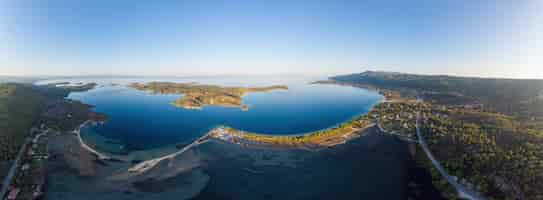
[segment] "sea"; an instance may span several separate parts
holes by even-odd
[[[93,77],[47,80],[36,84],[48,84],[58,82],[69,82],[73,84],[98,83],[97,87],[89,91],[72,93],[66,98],[92,105],[94,111],[107,115],[108,119],[104,124],[89,124],[80,130],[83,141],[101,153],[130,158],[132,162],[107,161],[95,165],[98,175],[91,177],[82,177],[73,170],[62,170],[63,166],[74,169],[60,158],[49,163],[56,168],[48,173],[46,199],[73,199],[78,200],[97,199],[193,199],[197,200],[222,199],[407,199],[408,166],[412,164],[407,149],[407,144],[393,136],[384,135],[376,129],[370,129],[367,134],[344,144],[318,151],[300,149],[254,148],[218,141],[211,141],[198,146],[180,156],[163,162],[153,169],[138,175],[130,174],[127,169],[140,162],[173,153],[215,127],[224,125],[245,131],[273,135],[299,135],[334,127],[346,121],[365,114],[384,98],[376,92],[349,86],[310,84],[314,81],[326,79],[322,77],[221,76],[217,77]],[[144,83],[153,81],[163,81],[184,83],[193,82],[212,85],[253,87],[276,85],[287,85],[290,89],[246,94],[242,103],[251,106],[245,111],[233,107],[205,106],[202,110],[187,109],[171,106],[171,102],[183,95],[179,94],[155,94],[126,87],[131,83]]]

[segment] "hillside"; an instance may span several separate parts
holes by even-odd
[[[377,89],[388,96],[392,94],[399,96],[395,101],[386,102],[377,106],[369,115],[379,117],[379,122],[384,129],[412,139],[417,139],[415,132],[415,114],[420,111],[422,118],[422,131],[431,151],[449,173],[458,179],[460,183],[481,193],[488,199],[543,199],[541,187],[543,179],[543,157],[542,100],[543,80],[526,80],[471,78],[444,76],[430,76],[382,72],[365,72],[363,73],[332,77],[328,82],[366,87]],[[434,185],[448,198],[456,198],[453,190],[424,156],[417,154],[416,159],[431,172]],[[413,101],[402,101],[403,98],[422,98],[424,103]]]
[[[8,84],[0,84],[0,161],[4,161],[13,159],[28,133],[33,123],[39,115],[40,107],[43,97],[41,94],[28,85],[7,83]]]
[[[543,120],[543,80],[479,78],[446,76],[430,75],[419,75],[389,72],[381,72],[367,71],[363,73],[338,76],[330,78],[332,80],[347,83],[387,90],[392,90],[400,92],[403,96],[420,97],[427,101],[437,104],[444,105],[459,105],[473,107],[477,107],[481,106],[486,111],[502,113],[516,117],[526,125],[539,128],[543,128],[543,124],[539,122]]]
[[[15,158],[19,150],[25,139],[29,134],[31,128],[39,120],[44,123],[53,123],[60,128],[67,129],[72,129],[77,126],[90,116],[98,118],[105,118],[90,112],[91,107],[79,102],[69,101],[64,99],[70,92],[77,91],[83,91],[91,89],[97,85],[93,83],[71,87],[55,87],[50,85],[42,86],[34,86],[29,84],[13,83],[0,83],[0,178],[3,177],[4,173],[9,165],[9,162]],[[69,120],[63,119],[67,112],[74,116]]]
[[[421,113],[422,122],[421,129],[430,149],[449,174],[456,177],[464,185],[481,193],[488,199],[543,199],[542,187],[543,183],[543,132],[536,130],[520,127],[518,122],[509,116],[481,111],[474,111],[461,108],[454,108],[423,103],[403,102],[386,102],[377,106],[370,112],[370,116],[377,116],[382,127],[386,130],[413,139],[418,139],[415,133],[415,117],[417,112]],[[455,192],[422,153],[418,153],[415,157],[422,165],[431,172],[434,185],[448,198],[455,199]]]

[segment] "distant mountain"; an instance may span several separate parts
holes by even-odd
[[[464,103],[480,103],[484,105],[486,109],[515,116],[521,119],[530,121],[543,120],[543,100],[540,95],[543,94],[543,80],[529,79],[509,79],[487,78],[462,77],[438,75],[421,75],[392,72],[367,71],[362,73],[336,76],[329,79],[339,82],[399,91],[404,95],[414,96],[418,96],[427,100],[445,104]]]

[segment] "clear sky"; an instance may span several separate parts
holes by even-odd
[[[171,76],[237,74],[300,74],[329,75],[376,70],[418,73],[523,78],[543,78],[543,1],[537,0],[465,0],[390,1],[274,0],[231,1],[179,0],[166,1],[98,0],[83,1],[71,0],[0,0],[0,75],[167,75]]]

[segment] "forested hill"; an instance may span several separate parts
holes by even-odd
[[[40,117],[41,112],[43,112],[45,105],[53,105],[67,102],[63,99],[71,92],[88,90],[94,88],[97,84],[91,83],[78,86],[62,87],[57,87],[53,85],[35,86],[30,84],[12,83],[0,83],[0,162],[7,161],[14,159],[20,147],[29,133],[29,130]],[[89,106],[76,102],[78,103],[65,103],[65,104],[84,109],[82,113],[87,115]],[[79,113],[71,111],[74,119]],[[0,168],[0,179],[2,176],[2,172]]]
[[[40,106],[43,100],[43,95],[33,89],[31,85],[19,84],[14,84],[10,83],[6,84],[0,83],[0,162],[14,159],[26,136],[27,136],[32,125],[39,115],[40,110]],[[0,170],[0,175],[3,173]]]
[[[507,79],[463,77],[428,75],[419,75],[389,72],[381,72],[367,71],[363,73],[337,76],[329,79],[336,81],[346,83],[399,91],[405,95],[418,95],[425,99],[436,103],[449,104],[474,104],[479,103],[483,104],[486,109],[515,116],[522,120],[535,121],[543,119],[543,80],[523,79]]]

